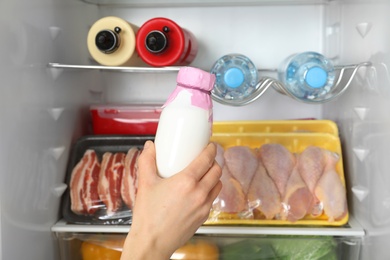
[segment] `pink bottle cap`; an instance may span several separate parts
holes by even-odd
[[[199,107],[206,110],[211,110],[213,105],[211,99],[210,92],[214,86],[215,79],[215,75],[193,67],[181,67],[178,73],[177,80],[177,85],[175,89],[168,98],[163,107],[164,107],[171,103],[177,96],[181,91],[186,91],[191,93],[191,104],[194,106]],[[212,122],[212,115],[210,115],[210,119]]]
[[[215,81],[215,75],[197,68],[191,67],[181,67],[178,73],[177,80],[177,84],[184,86],[184,87],[201,89],[206,91],[210,91],[213,89]]]

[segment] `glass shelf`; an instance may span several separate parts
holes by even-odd
[[[361,226],[351,217],[350,217],[347,225],[340,227],[298,227],[280,226],[276,227],[268,226],[201,226],[196,232],[196,234],[230,235],[307,235],[328,236],[351,237],[363,237],[366,233]],[[92,233],[128,233],[130,229],[130,225],[117,225],[113,226],[107,225],[87,225],[69,224],[64,220],[60,220],[51,228],[52,232],[69,232]]]
[[[179,71],[180,67],[171,66],[171,67],[135,67],[113,66],[91,65],[73,65],[67,64],[53,63],[49,63],[48,66],[49,68],[64,69],[74,69],[97,70],[101,70],[125,72],[130,72],[149,73],[147,72],[154,73],[175,72]]]

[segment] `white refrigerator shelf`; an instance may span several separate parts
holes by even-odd
[[[341,227],[311,227],[265,226],[202,226],[197,230],[196,234],[228,235],[304,235],[328,236],[347,237],[361,237],[365,235],[365,231],[364,230],[357,221],[356,221],[350,216],[348,224]],[[127,233],[130,229],[130,225],[89,225],[69,224],[64,220],[60,220],[51,228],[52,232],[65,232],[88,233]]]

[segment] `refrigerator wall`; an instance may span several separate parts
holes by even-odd
[[[215,103],[214,120],[244,120],[318,118],[332,119],[338,123],[343,144],[348,192],[352,215],[361,223],[368,235],[364,238],[361,259],[385,259],[390,257],[385,245],[390,235],[389,210],[389,164],[385,158],[389,140],[389,72],[389,5],[388,1],[372,1],[282,0],[278,1],[256,0],[242,2],[230,1],[109,1],[99,0],[87,2],[76,0],[38,0],[33,2],[22,0],[5,0],[0,3],[0,30],[2,37],[0,52],[0,125],[0,176],[1,180],[0,203],[1,259],[58,259],[57,242],[49,228],[61,217],[59,211],[62,193],[66,188],[63,182],[71,146],[75,139],[89,132],[89,104],[163,102],[175,86],[176,72],[156,73],[126,73],[117,71],[53,68],[48,63],[94,65],[87,49],[86,38],[90,26],[99,18],[110,15],[119,16],[139,26],[151,18],[159,16],[170,18],[195,34],[200,46],[198,55],[192,65],[208,70],[220,56],[230,53],[241,53],[249,57],[259,69],[275,69],[283,59],[291,54],[309,50],[323,53],[339,65],[371,61],[374,66],[360,69],[348,90],[340,98],[325,105],[311,105],[300,103],[271,89],[253,103],[243,107],[230,107]],[[274,72],[260,70],[264,75],[277,76]]]
[[[373,65],[369,68],[361,69],[353,83],[345,94],[335,102],[330,103],[324,106],[324,117],[335,119],[340,129],[340,134],[343,144],[345,167],[347,173],[350,209],[366,231],[366,235],[363,242],[361,259],[386,259],[390,257],[386,244],[390,237],[389,206],[389,172],[390,166],[386,151],[389,146],[390,121],[389,112],[390,84],[388,67],[389,61],[389,1],[346,1],[341,7],[339,28],[341,40],[339,57],[341,62],[352,63],[367,60],[371,61]]]
[[[98,7],[77,1],[49,1],[45,0],[31,1],[18,1],[6,0],[0,2],[0,33],[1,37],[0,50],[0,126],[0,162],[1,185],[0,189],[1,219],[0,229],[1,233],[1,250],[0,259],[58,259],[58,245],[50,230],[51,226],[58,220],[61,192],[65,188],[63,183],[69,150],[72,140],[83,133],[86,124],[82,121],[84,112],[91,99],[91,91],[100,84],[96,80],[93,72],[64,72],[48,69],[47,64],[54,61],[60,61],[68,63],[88,63],[87,51],[84,40],[88,25],[97,18]]]

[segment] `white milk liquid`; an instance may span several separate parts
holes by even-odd
[[[166,178],[171,176],[181,171],[195,159],[203,150],[209,142],[211,130],[211,122],[209,122],[209,111],[201,108],[189,105],[182,106],[184,100],[175,100],[164,108],[161,114],[155,140],[157,168],[160,176]]]

